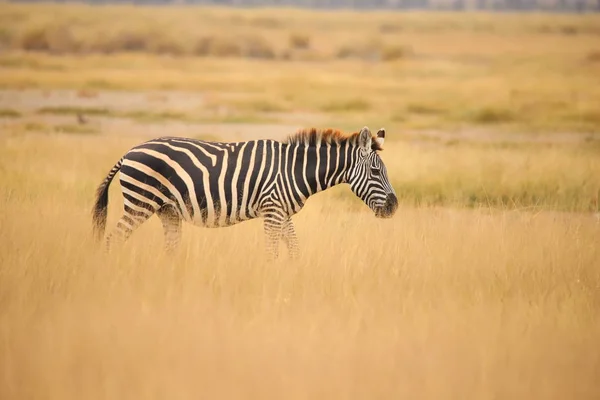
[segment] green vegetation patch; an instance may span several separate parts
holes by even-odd
[[[75,115],[80,114],[84,115],[107,116],[112,114],[112,112],[105,108],[73,107],[75,106],[53,106],[49,107],[42,107],[36,111],[40,114],[69,115]]]
[[[141,110],[139,111],[133,111],[127,112],[120,114],[120,116],[136,120],[140,122],[156,122],[172,120],[188,121],[192,119],[184,113],[172,111],[165,111],[153,112],[145,110]]]
[[[283,101],[271,100],[273,99],[256,98],[258,99],[253,99],[247,100],[243,102],[233,102],[234,107],[252,112],[266,113],[273,112],[279,112],[290,111]]]
[[[53,130],[58,133],[77,134],[89,135],[90,134],[96,134],[100,132],[97,128],[91,126],[81,125],[74,125],[69,124],[65,125],[56,125]]]
[[[321,111],[328,112],[348,112],[363,111],[367,111],[371,109],[371,103],[365,99],[360,98],[351,99],[334,101],[333,101],[326,104],[321,107]]]
[[[28,122],[23,125],[23,129],[27,132],[47,132],[51,130],[51,128],[49,125],[37,122]]]
[[[407,113],[422,114],[428,115],[431,114],[441,114],[446,111],[440,106],[426,103],[409,103],[406,108]]]
[[[21,117],[22,114],[19,111],[11,109],[0,109],[0,118],[17,118]]]
[[[514,122],[517,118],[516,113],[509,109],[498,107],[484,107],[482,108],[476,109],[469,112],[464,115],[464,120],[476,123],[477,124],[498,124]]]

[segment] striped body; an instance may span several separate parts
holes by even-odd
[[[133,148],[116,164],[98,190],[98,198],[94,211],[96,225],[103,232],[106,219],[107,195],[108,186],[119,169],[124,203],[124,213],[107,242],[117,236],[124,240],[142,223],[155,213],[162,219],[169,249],[175,247],[179,241],[181,220],[203,227],[227,227],[256,217],[264,218],[268,250],[276,257],[279,238],[287,241],[290,252],[296,254],[298,245],[290,217],[299,211],[311,195],[338,184],[349,182],[350,176],[355,173],[361,157],[361,147],[349,140],[332,140],[315,132],[311,140],[293,140],[287,143],[271,140],[260,140],[232,143],[221,143],[182,138],[160,138],[143,143]]]

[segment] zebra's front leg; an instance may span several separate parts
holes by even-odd
[[[156,212],[162,222],[165,240],[165,248],[168,253],[173,253],[179,245],[181,238],[181,226],[182,222],[181,217],[173,206],[169,205],[165,205]]]
[[[264,227],[266,242],[266,251],[269,262],[277,259],[279,255],[279,242],[282,237],[282,231],[285,221],[275,216],[265,216],[264,223]]]
[[[283,240],[287,247],[290,258],[294,259],[298,258],[299,254],[299,247],[298,240],[292,220],[289,217],[283,224],[282,232],[282,236]]]

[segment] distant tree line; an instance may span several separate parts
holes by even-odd
[[[84,0],[85,3],[106,4],[145,4],[149,5],[190,4],[216,5],[240,7],[260,7],[265,6],[274,7],[279,6],[320,9],[353,9],[376,10],[448,10],[463,11],[472,10],[495,11],[544,11],[567,12],[600,12],[600,0]],[[16,2],[35,2],[38,0],[12,0]],[[68,2],[71,0],[57,0],[57,2]]]

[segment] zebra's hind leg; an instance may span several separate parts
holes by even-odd
[[[165,205],[156,211],[162,223],[165,237],[165,248],[168,253],[172,253],[179,245],[181,238],[181,227],[182,221],[180,216],[172,205]]]
[[[112,232],[106,237],[106,249],[108,253],[115,243],[122,245],[140,225],[149,219],[154,213],[154,211],[144,209],[136,210],[126,205],[125,208],[124,213],[118,221],[116,226]]]
[[[297,237],[293,223],[290,217],[284,223],[282,229],[282,238],[287,247],[290,258],[295,259],[299,256],[299,246]]]

